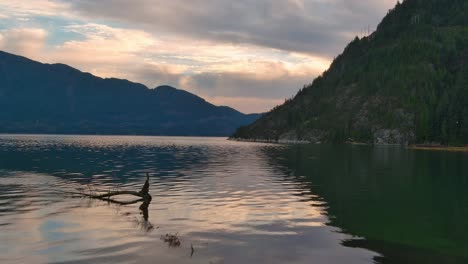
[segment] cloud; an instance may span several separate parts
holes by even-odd
[[[395,0],[302,0],[277,1],[263,0],[194,0],[190,1],[178,0],[167,1],[163,0],[136,0],[131,2],[122,0],[104,0],[100,1],[84,0],[73,1],[73,9],[85,16],[102,19],[110,19],[134,25],[156,33],[185,35],[197,39],[206,39],[228,43],[236,43],[249,44],[283,50],[332,56],[341,51],[345,43],[350,40],[350,36],[358,34],[360,30],[369,26],[375,27],[387,10],[395,4]]]
[[[138,66],[131,69],[131,79],[145,80],[144,81],[148,86],[153,88],[160,85],[165,84],[181,88],[180,84],[183,77],[183,71],[187,68],[181,64],[181,66],[168,64],[151,62],[146,63]]]
[[[255,62],[254,69],[251,73],[246,69],[240,69],[236,72],[225,71],[215,72],[207,72],[183,77],[180,82],[180,86],[197,94],[213,97],[252,97],[274,99],[283,99],[291,97],[294,94],[305,84],[310,83],[314,76],[316,76],[319,72],[307,68],[302,71],[287,68],[287,66],[279,62]]]
[[[228,105],[236,109],[238,109],[245,113],[261,113],[266,111],[274,106],[279,105],[285,101],[281,99],[275,99],[252,97],[223,97],[225,96],[213,97],[205,96],[206,100],[216,105]]]
[[[45,30],[37,28],[20,28],[16,29],[11,29],[0,31],[0,48],[8,52],[20,54],[31,57],[35,58],[42,50],[44,46],[47,36],[47,32]]]
[[[69,4],[64,1],[52,0],[9,0],[0,2],[0,10],[7,14],[17,17],[29,16],[33,15],[50,16],[66,16],[70,17],[73,12],[72,11]]]

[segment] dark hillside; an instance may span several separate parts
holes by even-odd
[[[155,135],[212,136],[227,136],[233,133],[239,126],[248,124],[254,121],[259,115],[246,115],[231,108],[212,105],[194,94],[168,86],[161,86],[154,89],[149,89],[141,84],[115,78],[103,79],[62,64],[44,64],[0,51],[0,133],[38,133],[93,134],[132,134]]]

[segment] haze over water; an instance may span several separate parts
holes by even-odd
[[[468,259],[468,166],[466,153],[432,152],[410,150],[399,147],[384,147],[309,145],[293,146],[234,142],[219,138],[181,138],[163,137],[2,135],[0,139],[0,263],[295,263],[466,263]],[[139,204],[121,206],[74,196],[67,193],[82,189],[112,190],[116,189],[138,191],[143,185],[146,172],[150,173],[150,192],[153,197],[147,216],[140,214]],[[179,235],[182,247],[170,247],[159,238],[167,233]]]

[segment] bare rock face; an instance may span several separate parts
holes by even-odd
[[[381,129],[374,132],[374,138],[373,143],[376,144],[388,144],[403,145],[407,145],[413,140],[414,136],[412,133],[405,133],[397,129]]]
[[[314,143],[316,144],[324,142],[326,139],[326,135],[327,135],[325,131],[317,129],[312,129],[303,133],[303,135],[299,135],[295,130],[292,130],[288,132],[281,135],[278,140],[279,143]]]

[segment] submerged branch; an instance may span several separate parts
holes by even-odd
[[[109,197],[120,195],[132,195],[143,198],[145,196],[139,192],[131,191],[109,191],[108,193],[96,195],[90,194],[85,194],[87,193],[81,194],[87,197],[98,199],[111,198]]]
[[[78,195],[110,202],[122,205],[132,204],[143,201],[142,207],[148,206],[152,199],[151,195],[149,193],[149,174],[147,173],[145,184],[139,192],[135,191],[109,191],[106,193],[100,194],[96,194],[80,192],[66,192],[68,193]],[[135,200],[127,201],[121,201],[110,198],[118,195],[132,195],[140,198]]]

